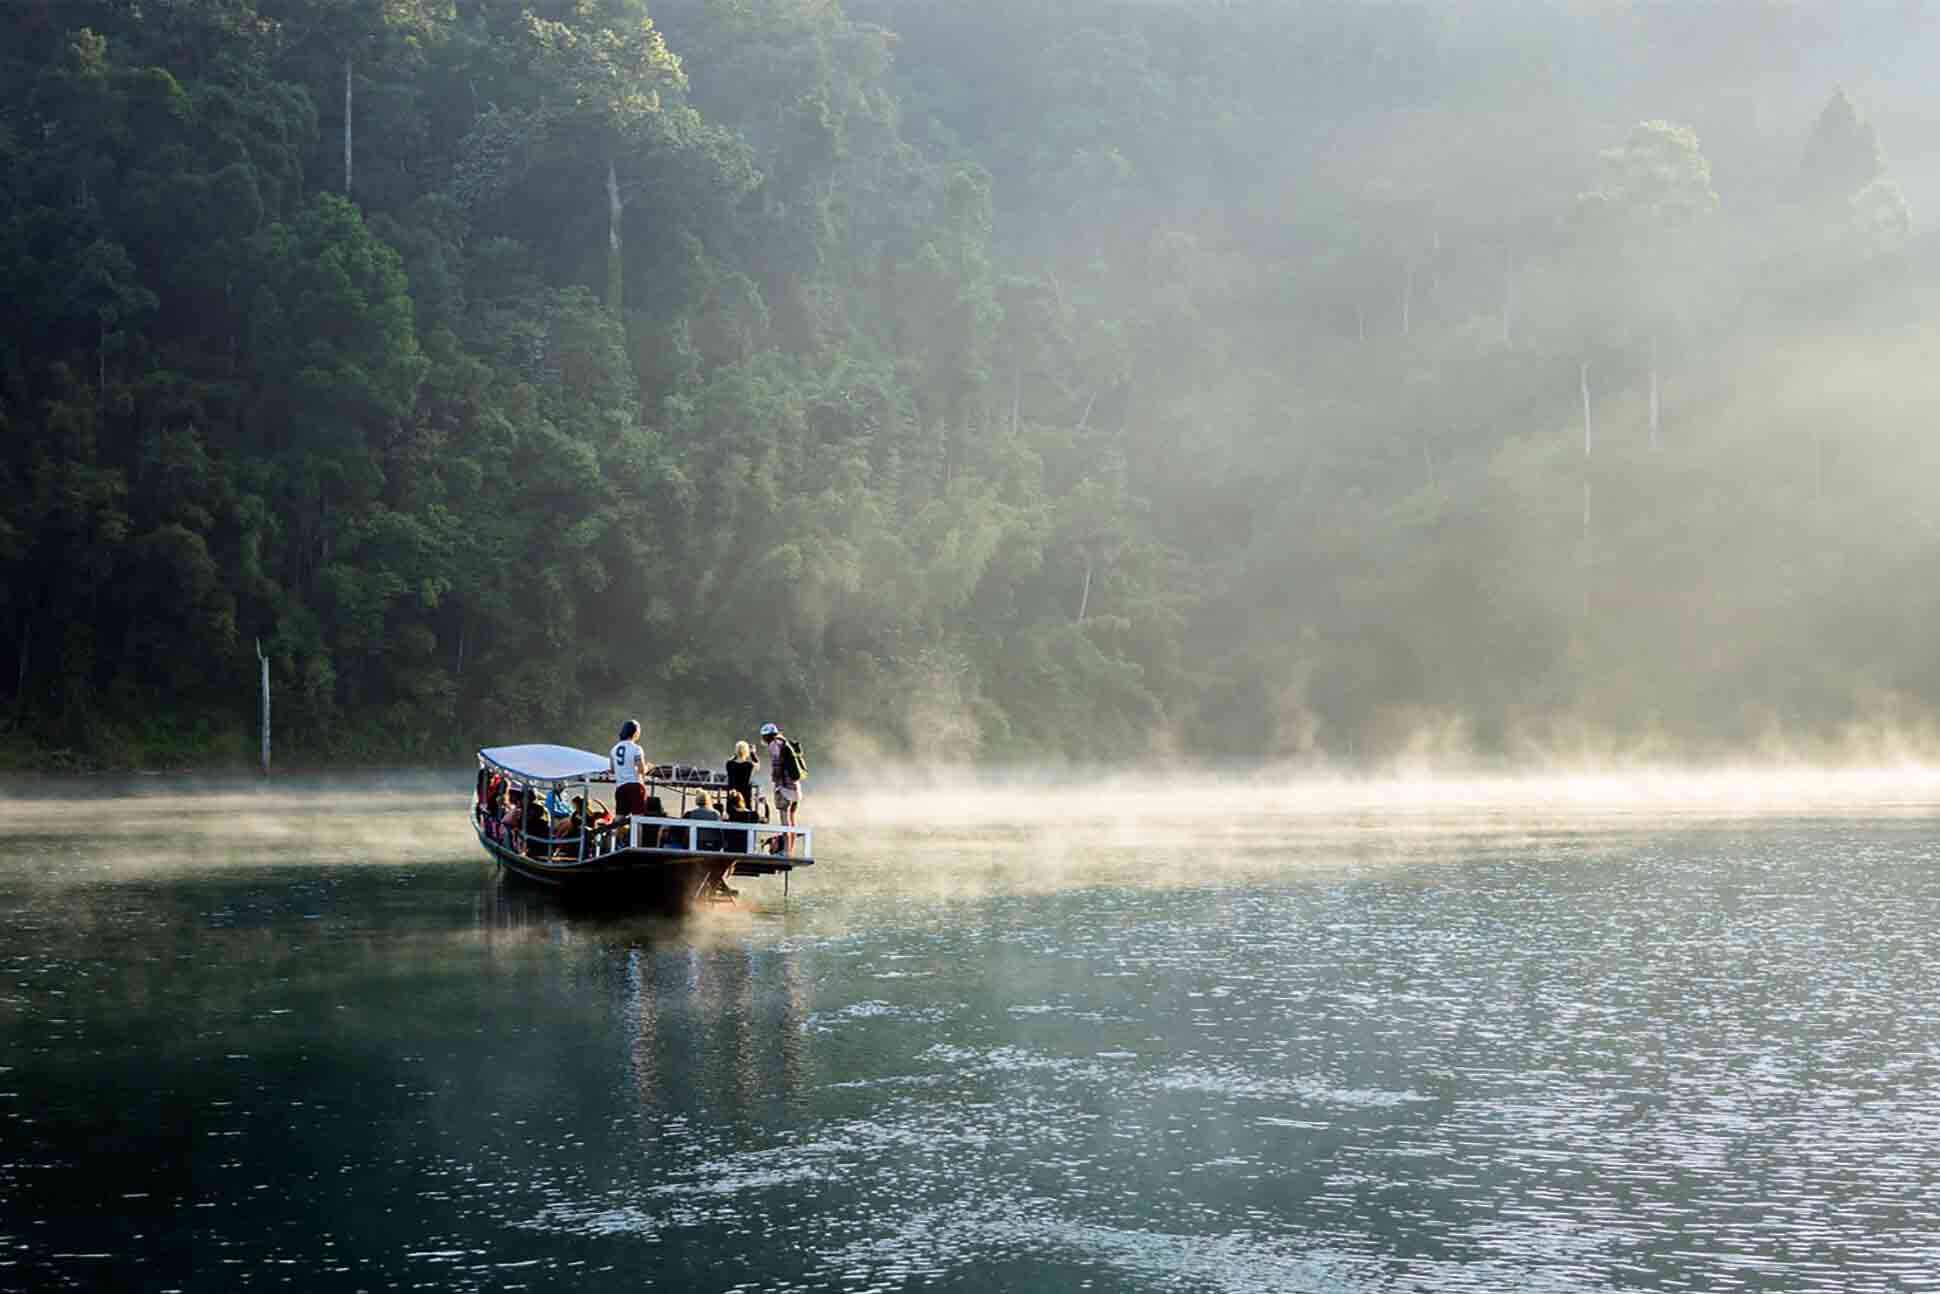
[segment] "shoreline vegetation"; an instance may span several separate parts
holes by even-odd
[[[1199,4],[1145,0],[383,0],[29,0],[0,11],[0,768],[253,767],[259,648],[270,664],[277,769],[445,761],[495,741],[596,740],[633,714],[669,753],[710,758],[772,719],[835,760],[1124,766],[1201,757],[1359,770],[1466,759],[1488,767],[1591,752],[1676,763],[1787,751],[1836,763],[1929,748],[1940,705],[1940,369],[1940,241],[1922,204],[1940,200],[1931,6],[1798,3]]]

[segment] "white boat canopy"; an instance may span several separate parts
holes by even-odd
[[[479,756],[482,760],[524,782],[561,784],[604,779],[610,774],[609,756],[563,746],[544,744],[528,744],[480,749]]]

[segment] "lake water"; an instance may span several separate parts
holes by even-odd
[[[145,794],[104,799],[102,782],[16,785],[0,824],[0,1289],[1569,1291],[1624,1290],[1906,1290],[1940,1286],[1940,1014],[1932,950],[1940,919],[1940,833],[1922,781],[1629,789],[1576,785],[1182,792],[1195,824],[1160,813],[1150,789],[811,799],[820,863],[794,878],[746,881],[742,906],[676,921],[571,912],[497,874],[464,834],[461,776],[438,792],[148,785]]]

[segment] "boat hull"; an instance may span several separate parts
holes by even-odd
[[[670,910],[681,910],[711,902],[709,879],[718,878],[732,865],[737,876],[784,872],[813,861],[809,859],[781,860],[772,855],[753,857],[708,851],[693,852],[666,850],[622,849],[587,860],[535,860],[476,829],[477,841],[504,871],[522,881],[564,895],[611,900]]]

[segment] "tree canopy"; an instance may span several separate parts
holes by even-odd
[[[240,760],[250,747],[256,644],[270,657],[286,757],[442,758],[492,739],[590,739],[627,710],[692,754],[774,716],[858,754],[947,745],[949,758],[1377,757],[1435,751],[1712,753],[1919,731],[1940,703],[1940,626],[1924,574],[1939,557],[1928,290],[1940,261],[1858,100],[1811,79],[1829,5],[1477,5],[895,0],[29,0],[0,15],[0,708],[4,749],[116,760]],[[1715,69],[1734,54],[1786,92],[1735,95]],[[1934,23],[1912,6],[1868,39],[1911,48]]]

